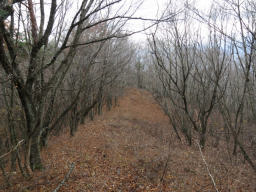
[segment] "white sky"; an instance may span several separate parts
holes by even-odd
[[[168,2],[172,1],[173,4],[176,4],[173,9],[178,10],[182,7],[178,5],[187,0],[134,0],[123,0],[124,4],[121,4],[121,5],[120,9],[124,9],[125,10],[126,8],[125,3],[134,5],[139,4],[140,1],[143,1],[142,5],[140,6],[134,16],[135,17],[141,17],[151,19],[155,19],[159,18],[165,9],[166,9]],[[152,23],[148,22],[147,22],[132,20],[126,27],[127,30],[132,31],[136,31],[144,29],[144,28]],[[195,7],[202,11],[208,10],[211,4],[212,0],[189,0],[191,4],[192,1],[195,3],[192,3]],[[140,43],[145,41],[146,37],[145,33],[150,33],[150,29],[148,31],[136,34],[131,37],[131,39],[135,41]],[[67,20],[72,18],[72,16],[75,12],[73,9],[69,9],[69,11],[68,15],[70,15],[65,21],[67,25],[71,22]],[[46,14],[48,17],[48,12],[47,10],[50,9],[50,0],[45,0],[45,3],[47,3],[46,9]],[[73,2],[73,6],[78,7],[80,7],[76,4],[80,1],[73,0],[70,2]],[[37,11],[38,15],[39,13],[39,8]]]
[[[156,19],[154,18],[159,18],[167,6],[167,3],[171,1],[169,0],[144,0],[144,2],[138,10],[135,15],[135,16],[147,18],[151,18]],[[193,3],[190,1],[194,7],[201,11],[205,11],[209,10],[212,2],[212,0],[194,0]],[[142,29],[149,24],[141,21],[133,21],[131,25],[127,26],[130,27],[134,30]],[[140,43],[146,40],[146,37],[145,32],[143,33],[136,34],[131,37],[132,41],[133,40],[136,42]],[[173,3],[176,4],[177,8],[175,6],[175,10],[179,10],[180,8],[178,4],[181,4],[183,0],[172,0]]]
[[[135,15],[135,17],[141,17],[150,19],[154,19],[159,18],[166,7],[166,4],[168,0],[144,0],[143,4],[142,4],[138,10]],[[135,30],[139,30],[142,29],[150,24],[149,22],[137,21],[132,21],[132,24],[127,27],[131,27],[135,32]],[[145,41],[146,39],[145,31],[134,35],[130,38],[137,42]]]

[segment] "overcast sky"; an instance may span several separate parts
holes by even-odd
[[[141,17],[145,18],[154,19],[159,18],[165,9],[167,5],[167,1],[169,0],[144,0],[143,4],[141,5],[135,15],[137,17]],[[133,21],[131,25],[127,26],[130,27],[134,30],[142,29],[146,26],[150,24],[147,21],[146,23],[142,21]],[[146,39],[146,37],[145,32],[144,32],[133,35],[131,38],[137,42],[145,41]]]
[[[144,0],[144,2],[140,7],[136,13],[135,16],[147,18],[159,18],[163,12],[166,8],[168,2],[170,2],[170,0]],[[209,10],[210,6],[211,6],[212,0],[195,0],[192,5],[201,11],[205,11]],[[134,21],[131,23],[133,24],[128,26],[134,29],[132,30],[143,29],[144,26],[148,26],[147,25],[145,22],[139,21]],[[146,40],[146,36],[145,33],[140,33],[132,36],[131,39],[132,39],[137,42],[145,41]],[[174,4],[177,4],[182,3],[182,0],[172,0]],[[178,10],[182,7],[178,7],[180,6],[178,5],[177,6],[176,10]]]
[[[134,16],[135,17],[141,17],[151,19],[156,19],[160,17],[165,9],[166,9],[167,5],[171,0],[123,0],[124,4],[122,3],[117,5],[117,10],[121,9],[126,10],[128,5],[130,4],[135,5],[135,7],[140,3],[138,2],[144,1],[141,5],[137,10]],[[126,27],[127,30],[132,31],[136,31],[141,30],[150,25],[152,23],[148,22],[146,22],[135,20],[131,20]],[[208,10],[213,0],[190,0],[190,2],[194,1],[193,5],[197,8],[202,11],[204,10],[204,11]],[[67,25],[71,22],[71,19],[80,5],[80,1],[72,0],[73,3],[68,13],[69,16],[65,21]],[[144,42],[146,39],[145,31],[141,33],[139,33],[132,36],[131,39],[137,42]],[[182,6],[182,5],[185,0],[172,0],[172,3],[175,4],[175,11],[179,10]],[[50,4],[51,0],[45,0],[46,6],[45,10],[50,10]],[[36,7],[38,8],[37,12],[39,15],[39,6]],[[49,15],[47,11],[46,12],[47,17]],[[150,33],[149,29],[146,33]],[[127,6],[125,5],[127,2]]]

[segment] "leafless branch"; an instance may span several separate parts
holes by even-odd
[[[72,172],[75,167],[75,164],[73,163],[71,163],[70,168],[68,172],[65,177],[53,192],[58,192],[59,190],[69,178]]]
[[[21,146],[24,141],[24,139],[22,140],[20,140],[15,147],[14,147],[8,152],[0,156],[0,160],[5,157],[12,152],[17,150],[19,146]]]
[[[201,147],[199,143],[197,143],[197,144],[199,148],[199,149],[202,159],[203,160],[207,170],[208,174],[210,177],[214,187],[216,191],[216,192],[220,192],[219,191],[217,188],[214,178],[210,172],[208,165],[202,152]]]

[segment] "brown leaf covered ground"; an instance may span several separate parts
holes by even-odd
[[[75,162],[75,168],[67,182],[62,187],[59,191],[79,192],[86,191],[99,192],[103,191],[110,192],[114,192],[171,191],[175,192],[202,191],[215,191],[199,152],[196,146],[189,147],[184,144],[179,143],[172,131],[167,118],[154,100],[151,94],[146,91],[131,88],[126,90],[123,97],[120,98],[118,105],[110,111],[92,121],[80,126],[78,131],[75,136],[71,138],[68,133],[63,133],[62,135],[50,138],[49,147],[43,150],[42,155],[45,167],[44,171],[35,173],[33,179],[26,181],[17,175],[14,181],[12,180],[13,187],[6,191],[35,191],[44,192],[53,191],[63,179],[69,169],[70,163]],[[207,146],[204,152],[205,158],[209,165],[210,170],[215,179],[219,191],[256,191],[256,178],[247,164],[240,161],[230,163],[224,147],[218,149]],[[167,172],[164,175],[162,183],[161,180],[168,155],[170,153]]]

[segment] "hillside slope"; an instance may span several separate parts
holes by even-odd
[[[130,88],[124,94],[120,99],[117,106],[110,111],[92,121],[80,126],[78,131],[75,136],[71,138],[67,133],[55,137],[51,137],[48,148],[43,150],[42,157],[44,161],[45,169],[43,172],[37,172],[32,180],[28,181],[17,179],[13,188],[9,191],[53,191],[62,180],[68,171],[71,163],[75,163],[75,167],[68,180],[62,187],[60,191],[99,191],[128,192],[144,191],[214,191],[212,184],[198,150],[196,146],[190,148],[185,145],[178,142],[170,127],[168,120],[149,92]],[[255,190],[255,182],[247,182],[248,176],[252,174],[247,169],[247,165],[242,164],[240,169],[224,169],[229,165],[220,162],[225,160],[217,150],[205,155],[220,191],[251,191]],[[250,176],[251,181],[256,180],[255,176]],[[223,159],[218,159],[220,163],[216,163],[216,156]],[[167,171],[163,172],[165,167],[167,167]],[[160,181],[163,176],[162,183]]]

